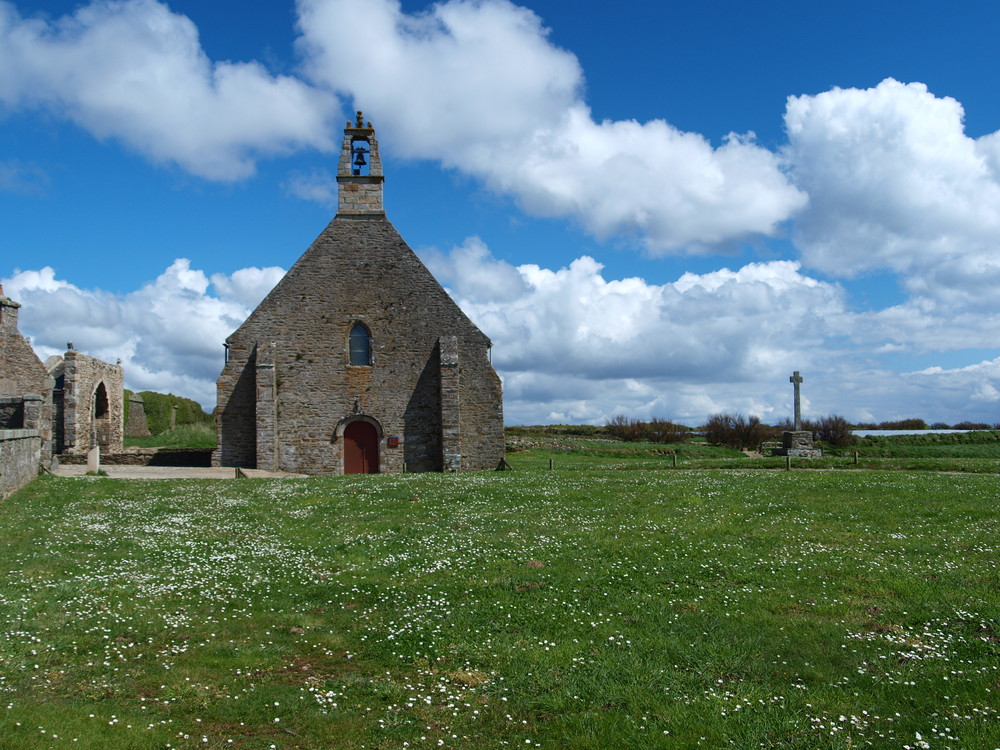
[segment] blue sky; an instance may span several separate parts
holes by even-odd
[[[504,379],[507,422],[603,422],[616,413],[697,423],[716,411],[752,412],[773,423],[791,414],[790,371],[802,371],[806,415],[837,413],[858,421],[920,416],[932,421],[1000,421],[1000,321],[993,298],[1000,276],[1000,105],[995,93],[1000,6],[992,3],[836,3],[633,2],[619,6],[564,2],[309,0],[295,2],[0,2],[0,278],[7,294],[24,303],[20,326],[42,357],[59,352],[68,340],[98,357],[123,359],[128,387],[176,392],[212,406],[223,341],[332,218],[331,181],[343,122],[359,106],[375,125],[385,163],[387,215],[494,344],[493,360]]]

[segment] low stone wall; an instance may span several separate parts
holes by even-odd
[[[116,454],[101,454],[100,461],[101,465],[158,466],[191,467],[211,467],[211,457],[212,449],[199,450],[195,449],[132,448]],[[58,457],[60,464],[69,465],[85,465],[88,457],[83,455],[64,454]]]
[[[39,430],[17,429],[0,430],[0,500],[5,499],[37,477],[42,457],[42,442]]]

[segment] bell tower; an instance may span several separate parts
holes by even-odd
[[[371,122],[365,123],[360,109],[356,114],[356,122],[348,121],[345,130],[338,167],[338,215],[384,215],[383,194],[384,177],[377,142]]]

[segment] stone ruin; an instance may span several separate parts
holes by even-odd
[[[128,397],[128,407],[124,433],[126,437],[148,437],[152,434],[148,427],[148,422],[142,397],[135,393],[130,393]]]
[[[94,445],[109,453],[121,452],[123,445],[123,369],[74,350],[71,344],[63,357],[52,357],[44,366],[18,328],[19,303],[5,296],[0,285],[0,498],[6,497],[37,476],[40,467],[48,467],[57,455],[86,455]]]
[[[53,438],[54,454],[86,455],[92,447],[98,446],[103,454],[118,453],[123,450],[124,394],[123,371],[119,364],[113,365],[78,351],[70,344],[62,357],[50,357],[44,365],[54,380],[53,396]]]

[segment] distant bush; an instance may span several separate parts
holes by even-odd
[[[720,413],[710,417],[702,429],[709,444],[722,445],[737,449],[745,449],[754,450],[763,442],[777,435],[778,429],[761,423],[760,418],[754,415],[747,416],[735,413]]]
[[[611,436],[627,442],[635,442],[648,439],[649,432],[648,425],[640,420],[629,418],[623,415],[617,415],[609,420],[605,427],[605,431]]]
[[[984,423],[979,423],[968,421],[964,421],[954,424],[951,429],[968,430],[986,430],[990,429],[990,426]]]
[[[924,430],[929,429],[925,421],[917,418],[904,419],[893,421],[884,421],[878,424],[877,429],[886,430]]]
[[[815,434],[818,439],[838,447],[845,447],[856,443],[856,438],[852,432],[852,427],[841,415],[830,415],[819,420],[816,424]]]
[[[506,426],[505,431],[514,436],[543,436],[547,437],[558,436],[598,437],[605,434],[605,427],[593,425],[577,425],[555,424],[553,425],[524,425]]]
[[[670,421],[655,417],[648,423],[647,428],[649,439],[653,442],[664,444],[673,444],[686,442],[690,435],[691,430],[686,426],[677,424]]]
[[[169,429],[172,406],[177,405],[176,425],[211,424],[215,421],[212,416],[204,412],[199,404],[193,400],[169,394],[164,394],[148,391],[138,393],[142,398],[148,426],[151,433],[155,435],[161,434]]]

